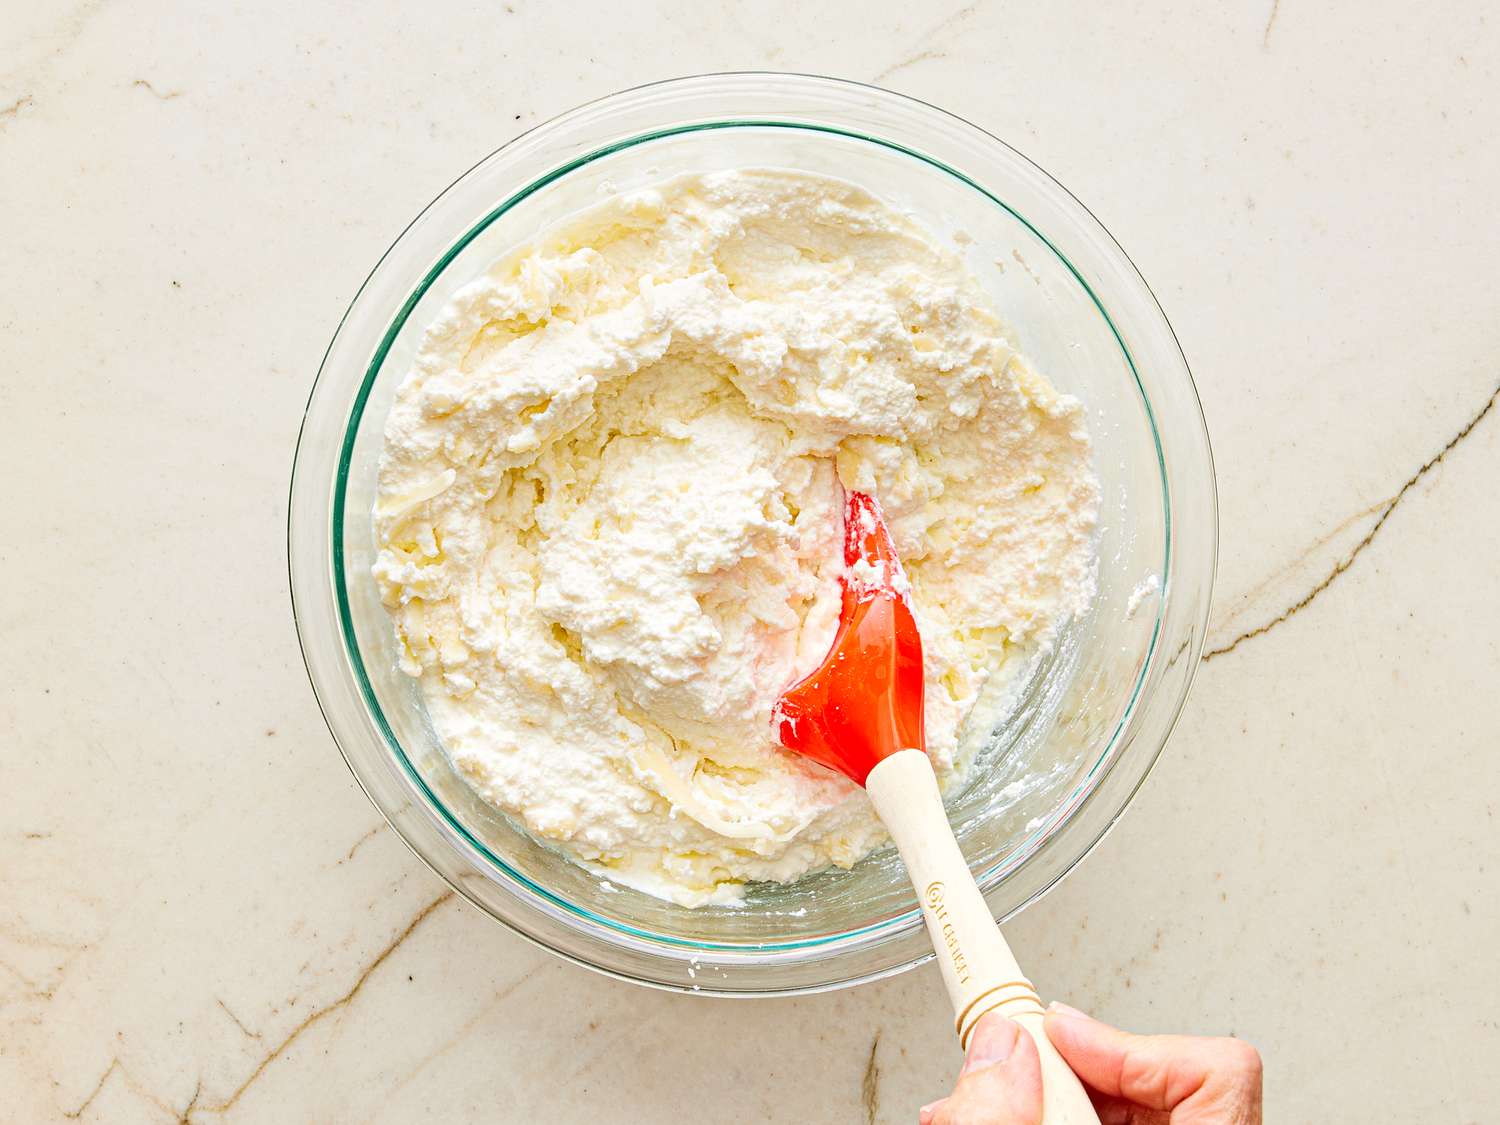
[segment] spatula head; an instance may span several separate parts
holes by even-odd
[[[846,499],[842,617],[829,654],[817,669],[783,693],[774,711],[778,735],[784,745],[862,784],[881,759],[906,748],[925,749],[923,726],[923,660],[920,636],[908,602],[910,590],[877,501],[865,493],[849,492]]]

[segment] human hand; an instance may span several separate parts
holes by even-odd
[[[993,1013],[983,1016],[974,1027],[970,1045],[952,1094],[919,1110],[919,1125],[1040,1125],[1042,1112],[1042,1078],[1038,1050],[1030,1036],[1015,1022]]]
[[[1261,1122],[1262,1064],[1256,1048],[1238,1039],[1132,1035],[1105,1025],[1067,1007],[1054,1004],[1045,1021],[1048,1038],[1089,1090],[1102,1125],[1257,1125]],[[1034,1044],[1018,1025],[992,1013],[977,1024],[970,1049],[952,1095],[921,1109],[919,1125],[1040,1125],[1042,1100],[1039,1062]]]

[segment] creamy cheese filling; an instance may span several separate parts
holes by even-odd
[[[566,221],[462,289],[428,330],[389,416],[375,513],[380,552],[374,571],[403,647],[403,669],[416,678],[451,759],[485,799],[611,879],[689,905],[736,902],[747,880],[787,881],[831,864],[849,867],[885,839],[863,793],[851,783],[778,747],[770,720],[778,693],[825,654],[837,619],[843,486],[879,497],[910,578],[926,658],[928,747],[942,778],[955,773],[961,727],[985,682],[1008,660],[1050,643],[1060,625],[1086,608],[1094,591],[1093,529],[1098,501],[1081,407],[1028,368],[961,260],[895,209],[845,182],[775,169],[681,177],[610,201]]]

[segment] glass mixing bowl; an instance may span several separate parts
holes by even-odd
[[[708,994],[787,994],[835,987],[898,973],[932,955],[909,884],[891,848],[845,871],[825,871],[787,886],[753,886],[743,907],[687,909],[602,881],[535,840],[477,797],[448,762],[413,681],[397,669],[395,634],[370,574],[376,548],[370,518],[385,417],[423,329],[454,292],[518,242],[601,197],[684,172],[758,166],[794,168],[852,180],[909,212],[962,251],[1038,370],[1086,405],[1102,495],[1098,596],[1086,618],[1072,623],[1051,655],[1024,668],[995,718],[967,734],[978,756],[967,785],[948,799],[958,838],[996,917],[1002,920],[1038,898],[1100,841],[1142,783],[1174,725],[1200,657],[1215,565],[1216,501],[1209,442],[1190,373],[1163,312],[1121,248],[1076,199],[1018,152],[957,117],[910,98],[850,82],[780,74],[725,74],[677,80],[618,93],[559,117],[496,151],[456,181],[410,224],[375,267],[337,329],[311,394],[299,439],[289,505],[289,560],[294,612],[310,677],[331,731],[361,786],[411,848],[464,897],[520,934],[573,961],[638,983]]]

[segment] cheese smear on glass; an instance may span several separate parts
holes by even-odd
[[[789,881],[829,865],[850,866],[886,840],[865,795],[855,784],[778,746],[770,717],[780,691],[819,663],[831,643],[839,606],[843,488],[878,497],[906,568],[925,651],[927,745],[942,781],[955,776],[964,721],[985,682],[1008,662],[1045,646],[1094,596],[1097,490],[1081,406],[1030,369],[961,259],[900,212],[842,180],[770,169],[685,176],[611,199],[558,225],[460,291],[428,329],[387,422],[375,517],[380,550],[374,571],[403,646],[403,669],[416,678],[450,758],[482,797],[606,878],[691,906],[739,902],[746,881]]]

